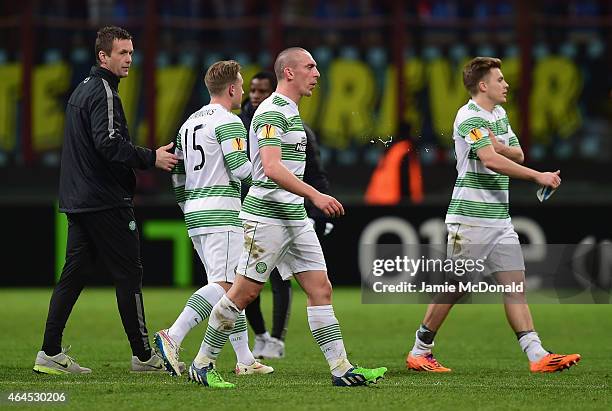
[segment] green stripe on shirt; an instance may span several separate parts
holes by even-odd
[[[285,106],[291,104],[279,96],[274,96],[272,102],[272,104],[279,106]]]
[[[252,123],[253,129],[257,134],[262,126],[267,125],[271,125],[279,128],[279,131],[284,133],[289,129],[289,125],[287,120],[285,116],[281,113],[276,111],[269,111],[258,115],[254,117]]]
[[[187,197],[186,196],[185,189],[185,185],[181,186],[174,187],[174,192],[177,204],[178,203],[185,202]]]
[[[266,146],[274,146],[281,147],[281,139],[279,138],[259,138],[258,141],[258,147],[260,148]]]
[[[247,195],[243,203],[243,211],[258,216],[276,219],[287,220],[302,220],[306,218],[306,212],[303,204],[284,203],[260,199],[251,195]]]
[[[298,114],[297,116],[293,116],[288,118],[289,127],[288,131],[305,131],[301,117]]]
[[[185,169],[184,160],[178,160],[177,164],[175,166],[172,170],[171,174],[185,174]]]
[[[232,171],[238,168],[247,162],[248,160],[246,152],[242,151],[234,151],[224,155],[225,162]]]
[[[221,185],[217,185],[213,186],[210,186],[198,188],[190,190],[185,190],[185,196],[186,200],[192,200],[204,198],[209,197],[225,197],[240,198],[240,186],[238,185],[225,186]]]
[[[467,171],[465,177],[460,177],[456,179],[455,187],[463,187],[480,189],[491,190],[509,190],[509,177],[501,174],[486,174]]]
[[[199,211],[190,212],[185,214],[185,220],[188,230],[199,228],[211,227],[230,226],[242,227],[242,223],[238,216],[239,212],[235,210],[201,210]]]
[[[306,153],[303,151],[299,151],[295,148],[299,145],[294,143],[293,144],[281,143],[282,156],[282,160],[301,161],[306,161]]]
[[[493,145],[492,144],[488,136],[486,137],[483,136],[478,140],[471,145],[471,148],[475,151],[476,151],[487,146]]]
[[[452,198],[447,213],[448,214],[454,214],[469,217],[473,217],[495,219],[505,219],[509,218],[509,203],[490,203],[467,200],[457,199]]]
[[[235,122],[235,123],[224,124],[219,126],[215,128],[215,135],[219,144],[223,141],[238,138],[246,139],[246,130],[242,123]]]
[[[504,134],[508,132],[508,126],[509,122],[507,116],[492,122],[490,122],[481,117],[472,117],[467,119],[460,123],[457,129],[460,135],[464,137],[468,135],[471,130],[477,128],[488,128],[492,130],[495,135],[499,135]]]

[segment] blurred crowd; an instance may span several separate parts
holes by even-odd
[[[612,3],[604,0],[573,0],[561,2],[553,0],[517,1],[455,0],[422,0],[399,2],[388,0],[294,0],[278,1],[238,0],[183,0],[165,1],[101,0],[48,0],[33,2],[34,45],[33,62],[38,65],[66,62],[70,68],[70,89],[86,75],[93,61],[93,40],[96,28],[108,24],[124,25],[133,35],[136,50],[133,64],[136,69],[143,64],[146,18],[152,12],[146,8],[155,5],[156,67],[161,68],[178,65],[192,68],[199,80],[201,72],[212,62],[224,58],[235,58],[245,67],[270,68],[273,41],[279,41],[278,47],[300,45],[312,51],[325,77],[331,64],[339,59],[364,62],[371,71],[375,89],[373,107],[375,112],[382,110],[389,65],[394,64],[393,25],[398,3],[403,13],[405,27],[403,52],[408,62],[413,56],[428,62],[441,58],[450,64],[450,76],[459,72],[459,62],[472,55],[487,55],[516,60],[520,57],[521,38],[517,29],[525,7],[529,8],[531,17],[528,33],[534,64],[548,56],[562,57],[572,61],[580,80],[580,97],[575,103],[580,113],[581,127],[564,136],[562,130],[547,137],[543,145],[534,139],[527,150],[530,159],[535,161],[580,159],[588,161],[611,162],[610,124],[612,87],[609,81],[612,30],[601,16],[612,16]],[[365,181],[384,153],[386,147],[366,144],[373,138],[390,137],[367,132],[346,144],[329,144],[330,133],[321,125],[322,121],[310,121],[321,140],[321,154],[331,173],[351,175],[353,167],[363,171]],[[408,121],[395,140],[408,137],[414,139],[424,166],[442,164],[446,166],[455,163],[452,151],[440,145],[440,131],[433,126],[428,108],[432,103],[432,94],[425,87],[413,95],[407,104],[421,108],[423,113],[418,124]],[[0,68],[21,60],[21,31],[16,29],[20,20],[15,19],[16,28],[0,24]],[[20,121],[4,119],[0,113],[0,166],[21,165],[19,138],[15,145],[5,144],[3,122],[15,123],[16,136],[20,135]],[[208,97],[198,81],[179,116],[197,109]],[[19,16],[24,5],[17,2],[1,2],[0,11],[3,17]],[[53,166],[57,165],[57,147],[37,157],[37,161]],[[135,128],[144,116],[142,94],[136,107],[138,120],[130,123]],[[511,87],[515,99],[520,88],[517,77]],[[368,115],[362,107],[355,107],[354,116]],[[322,94],[330,86],[321,78]],[[518,121],[516,114],[510,121]]]

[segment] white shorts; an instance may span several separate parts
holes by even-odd
[[[236,272],[240,274],[259,282],[266,282],[272,270],[276,267],[283,279],[287,280],[295,274],[312,270],[327,271],[325,260],[320,244],[313,227],[310,223],[299,226],[290,226],[276,225],[246,220],[244,224],[244,244]]]
[[[223,232],[196,235],[191,238],[195,248],[205,268],[208,283],[217,282],[225,282],[234,283],[235,271],[240,253],[242,241],[242,234],[234,232],[227,231]]]
[[[447,257],[454,259],[484,259],[485,275],[498,272],[515,271],[525,271],[524,260],[520,244],[519,238],[512,225],[504,227],[483,227],[454,223],[447,224],[448,238]]]

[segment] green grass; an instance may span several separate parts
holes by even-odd
[[[229,373],[235,363],[229,342],[218,363],[218,367],[227,380],[239,384],[236,390],[213,390],[191,384],[184,378],[173,378],[166,374],[146,375],[129,373],[130,351],[119,319],[113,289],[86,289],[75,307],[64,334],[64,343],[72,345],[72,353],[82,365],[93,368],[93,374],[80,376],[44,376],[33,373],[31,369],[41,342],[51,290],[1,289],[0,296],[2,304],[0,344],[2,355],[0,363],[0,392],[67,392],[69,403],[55,406],[60,409],[199,409],[379,409],[485,409],[514,410],[537,409],[612,409],[610,389],[612,366],[612,307],[608,305],[533,305],[532,309],[538,330],[546,347],[562,353],[579,352],[584,358],[578,366],[560,374],[530,375],[527,362],[506,322],[502,305],[462,305],[455,308],[437,337],[436,355],[443,364],[454,369],[451,374],[437,375],[409,372],[404,367],[404,359],[413,342],[414,332],[425,310],[424,305],[361,305],[358,289],[336,289],[334,299],[335,311],[341,325],[349,358],[362,366],[388,366],[387,378],[374,387],[344,388],[332,387],[326,362],[309,332],[303,292],[296,290],[288,335],[285,360],[266,361],[277,369],[273,375],[236,377]],[[147,320],[151,335],[158,329],[167,327],[179,313],[191,290],[146,289],[144,294]],[[205,328],[200,324],[185,340],[181,358],[190,363],[198,348]],[[265,291],[263,298],[264,313],[270,314],[271,295]]]

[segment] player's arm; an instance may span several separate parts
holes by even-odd
[[[561,171],[551,172],[539,172],[530,168],[520,165],[498,153],[494,150],[493,145],[489,143],[476,149],[476,153],[484,166],[489,169],[501,174],[514,178],[532,181],[542,186],[549,186],[556,189],[560,185],[561,181],[559,175]]]
[[[279,139],[279,145],[268,145],[260,146],[259,151],[264,172],[267,177],[276,183],[282,188],[297,195],[308,199],[328,217],[336,217],[344,214],[343,206],[334,198],[320,192],[310,185],[297,178],[282,162],[282,154]]]
[[[235,177],[245,183],[250,185],[252,181],[251,173],[252,167],[251,163],[248,158],[246,152],[246,131],[242,123],[237,122],[218,126],[215,130],[215,135],[223,153],[225,163]]]
[[[524,154],[521,148],[515,135],[511,134],[510,141],[510,145],[508,146],[498,141],[496,137],[492,131],[488,128],[489,134],[489,138],[495,152],[505,157],[514,162],[519,164],[523,164],[524,160]]]
[[[184,211],[184,205],[186,200],[186,196],[185,187],[186,177],[184,161],[184,154],[182,148],[182,143],[180,130],[175,141],[175,148],[174,153],[177,158],[178,162],[172,171],[172,183],[176,200],[178,204],[182,211]]]

